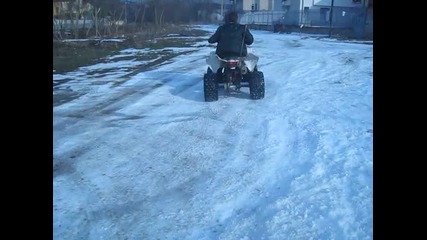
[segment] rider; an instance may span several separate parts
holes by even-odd
[[[216,32],[208,39],[208,43],[218,43],[216,49],[216,53],[219,57],[223,58],[232,57],[243,57],[247,55],[247,49],[246,45],[251,45],[254,40],[253,36],[250,32],[246,25],[244,25],[237,23],[238,17],[237,12],[232,11],[227,14],[225,23],[217,28]]]

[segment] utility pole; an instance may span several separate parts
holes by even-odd
[[[222,0],[221,5],[221,15],[224,21],[224,12],[223,14],[224,8],[224,0]]]
[[[363,36],[361,37],[365,37],[366,35],[366,24],[367,20],[368,8],[369,0],[368,0],[368,4],[367,5],[366,0],[363,0],[363,12],[364,16],[363,23]]]
[[[300,26],[304,26],[305,22],[304,17],[304,0],[301,1],[299,16],[300,18],[300,23],[299,21]]]
[[[231,10],[236,11],[236,0],[233,0],[233,9]]]
[[[329,20],[330,23],[329,26],[330,24],[329,29],[329,37],[331,37],[332,25],[333,9],[334,4],[334,0],[331,1],[331,6]]]

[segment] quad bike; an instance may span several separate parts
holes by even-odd
[[[226,94],[229,94],[233,92],[240,92],[240,87],[249,87],[250,99],[260,99],[264,98],[265,89],[263,72],[257,70],[257,63],[259,58],[250,52],[246,57],[240,57],[220,58],[215,52],[211,52],[209,57],[206,60],[208,66],[207,71],[204,75],[204,96],[206,102],[217,101],[218,99],[218,91],[220,87],[223,87]]]

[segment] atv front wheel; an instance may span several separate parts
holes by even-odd
[[[204,97],[206,102],[218,101],[218,82],[215,75],[209,67],[206,74],[204,74]]]
[[[264,78],[263,72],[259,71],[255,71],[251,73],[250,82],[249,80],[250,95],[251,99],[260,99],[264,98],[265,91],[265,87]]]

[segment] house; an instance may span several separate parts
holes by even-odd
[[[286,24],[300,26],[300,25],[309,26],[329,26],[330,18],[331,0],[242,0],[242,12],[255,14],[257,12],[258,15],[267,14],[266,11],[271,12],[281,13],[283,18],[286,20]],[[334,27],[347,27],[352,26],[354,16],[365,11],[369,0],[334,0],[332,20]],[[272,21],[277,20],[277,15]]]
[[[65,12],[67,12],[69,9],[70,4],[73,4],[71,3],[75,1],[73,0],[53,0],[53,17],[57,17],[61,15]]]
[[[250,24],[272,26],[276,21],[289,26],[312,27],[350,28],[356,31],[364,31],[365,25],[372,22],[372,12],[373,0],[333,0],[333,7],[332,0],[240,0],[235,1],[241,2],[241,6],[238,2],[236,6],[240,6],[243,13],[240,19],[242,24]]]
[[[300,25],[303,24],[307,26],[327,26],[331,25],[335,27],[339,27],[343,28],[348,27],[353,27],[358,17],[363,17],[364,13],[365,14],[368,1],[362,0],[334,0],[332,5],[332,0],[321,0],[305,1],[301,0],[300,15],[298,18],[298,22]]]
[[[70,16],[70,14],[73,15],[80,15],[84,13],[84,12],[88,12],[92,10],[92,6],[88,1],[84,0],[53,0],[53,17],[56,18],[66,18]]]
[[[91,14],[93,7],[88,1],[84,0],[53,0],[53,32],[55,37],[62,38],[60,33],[71,34],[71,31],[74,31],[75,36],[77,36],[80,29],[86,29],[91,28],[92,25]]]

